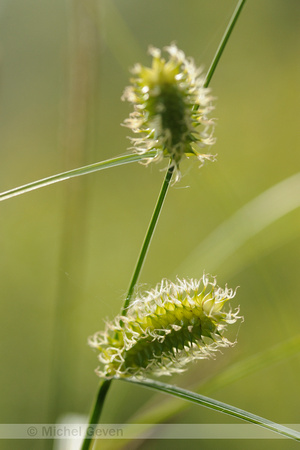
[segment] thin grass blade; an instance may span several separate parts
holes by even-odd
[[[135,379],[125,378],[122,380],[174,396],[208,408],[243,420],[247,422],[255,424],[279,434],[288,438],[300,441],[300,432],[294,430],[261,417],[236,407],[190,391],[171,385],[149,379],[139,380]]]
[[[74,169],[39,180],[8,190],[4,192],[0,193],[0,201],[4,201],[16,196],[41,188],[48,186],[52,184],[67,180],[76,177],[92,173],[98,171],[122,165],[140,161],[146,158],[146,159],[154,157],[156,153],[155,149],[143,154],[144,155],[139,155],[135,153],[121,156],[104,161],[99,162],[82,167]]]

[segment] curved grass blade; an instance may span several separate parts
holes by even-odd
[[[221,372],[198,383],[192,387],[193,391],[199,392],[199,390],[206,395],[223,388],[231,384],[252,374],[269,367],[274,364],[281,362],[299,353],[300,349],[300,334],[296,336],[260,352],[250,356],[236,363],[232,364]],[[130,420],[135,423],[160,423],[180,412],[185,409],[188,405],[176,399],[169,399],[163,403],[146,408],[145,412],[139,411]]]
[[[121,156],[104,161],[99,162],[95,163],[58,174],[39,180],[30,183],[25,185],[14,188],[4,192],[0,193],[0,202],[8,199],[49,185],[94,172],[134,162],[138,162],[146,158],[151,158],[157,155],[156,150],[152,150],[142,155],[139,155],[135,153]]]
[[[192,390],[197,392],[201,389],[202,394],[209,394],[218,389],[222,388],[261,370],[269,367],[274,364],[281,362],[299,353],[300,349],[300,334],[294,337],[284,341],[272,347],[255,354],[227,367],[221,372],[191,387]],[[144,431],[151,429],[155,424],[164,422],[170,418],[188,408],[189,404],[176,398],[168,398],[163,402],[156,403],[150,402],[145,405],[132,416],[130,418],[130,422],[136,424],[144,424]],[[116,450],[122,447],[124,443],[115,440],[109,448]]]
[[[282,181],[268,189],[258,196],[246,204],[225,221],[204,239],[182,263],[176,270],[177,273],[183,273],[187,270],[191,275],[195,267],[199,267],[199,260],[204,253],[206,256],[206,266],[208,271],[217,269],[216,263],[220,266],[245,243],[257,234],[282,217],[300,207],[300,171],[292,176]]]
[[[243,420],[247,422],[252,423],[272,431],[288,438],[300,441],[300,432],[299,432],[256,415],[249,412],[233,406],[193,392],[171,385],[149,379],[139,380],[135,379],[125,378],[121,381],[125,381],[171,395],[208,408]]]

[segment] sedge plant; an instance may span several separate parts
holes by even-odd
[[[213,97],[208,86],[244,4],[246,0],[240,0],[235,10],[206,76],[174,43],[161,50],[150,46],[149,52],[152,58],[152,64],[150,68],[137,64],[132,71],[131,85],[124,90],[123,99],[133,104],[133,111],[123,124],[135,134],[131,138],[132,147],[127,155],[76,169],[25,185],[0,194],[0,201],[74,177],[132,162],[150,164],[164,160],[168,161],[164,180],[129,286],[126,298],[119,315],[107,322],[104,329],[89,337],[89,345],[97,351],[100,364],[95,373],[102,379],[89,418],[89,425],[81,450],[91,449],[94,429],[99,421],[106,397],[112,382],[116,379],[132,383],[177,397],[261,426],[287,437],[300,440],[299,433],[258,416],[205,396],[152,379],[161,375],[169,375],[186,371],[191,361],[210,357],[219,350],[234,344],[226,338],[226,328],[241,319],[238,305],[233,310],[228,303],[234,299],[237,290],[226,287],[218,287],[216,277],[203,273],[196,279],[162,280],[152,289],[144,293],[136,293],[136,287],[169,187],[180,180],[180,164],[184,157],[197,157],[201,167],[207,160],[215,160],[210,148],[214,143]]]
[[[224,304],[235,296],[235,291],[226,287],[222,289],[216,286],[216,280],[203,275],[200,280],[179,280],[175,283],[165,279],[154,289],[142,295],[135,294],[136,285],[171,181],[175,184],[180,178],[180,163],[183,157],[196,156],[201,164],[214,157],[203,149],[214,144],[213,121],[208,116],[213,109],[211,96],[208,87],[213,74],[245,1],[241,0],[238,4],[206,77],[201,76],[201,71],[173,44],[165,48],[169,59],[164,58],[160,50],[150,46],[149,52],[152,57],[152,67],[147,67],[137,64],[132,71],[132,85],[125,90],[123,98],[133,104],[134,109],[125,123],[137,136],[131,138],[133,152],[144,157],[143,163],[147,164],[167,158],[169,162],[162,188],[148,228],[121,313],[112,321],[106,323],[105,330],[98,332],[89,339],[90,346],[98,350],[101,365],[95,372],[104,380],[101,384],[92,409],[82,450],[90,448],[93,437],[93,431],[99,420],[107,394],[113,379],[121,379],[176,396],[260,425],[286,436],[299,439],[299,433],[242,410],[188,391],[147,378],[149,375],[158,376],[186,370],[186,364],[194,359],[209,357],[214,350],[231,345],[223,333],[227,325],[240,319],[238,308],[235,312],[223,310]],[[157,151],[155,156],[148,159],[147,152]]]

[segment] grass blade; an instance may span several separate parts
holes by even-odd
[[[206,237],[180,265],[176,270],[177,274],[187,271],[191,274],[195,267],[199,267],[199,260],[202,254],[206,254],[206,267],[208,271],[214,271],[249,240],[285,215],[300,207],[300,171],[268,189],[258,196],[246,204],[226,220]]]
[[[226,368],[221,372],[190,387],[193,391],[197,392],[201,389],[202,394],[210,395],[214,391],[222,388],[261,370],[283,361],[295,355],[299,354],[300,348],[300,336],[299,334],[294,337],[284,341],[272,347],[250,356]],[[135,424],[144,424],[143,431],[147,431],[154,427],[158,423],[163,423],[189,407],[189,402],[182,402],[179,398],[168,397],[164,402],[158,401],[153,405],[152,401],[145,405],[129,418],[129,422]],[[124,442],[116,440],[110,444],[110,450],[116,450],[123,448]],[[134,436],[138,439],[138,433]]]
[[[204,393],[206,395],[211,393],[259,371],[281,362],[299,353],[300,349],[300,334],[293,337],[278,344],[235,363],[226,368],[221,372],[198,383],[192,387],[193,391]],[[145,408],[144,412],[138,411],[135,416],[130,419],[133,423],[157,423],[162,422],[185,409],[189,405],[176,399],[169,399],[163,403]]]
[[[149,379],[141,380],[125,378],[122,380],[165,393],[211,409],[243,420],[255,424],[279,434],[288,438],[291,438],[300,442],[300,432],[291,429],[256,415],[249,412],[233,406],[193,392],[171,385]]]
[[[138,162],[146,158],[151,158],[157,155],[156,150],[152,150],[142,155],[139,155],[135,153],[121,156],[104,161],[99,162],[58,174],[39,180],[30,183],[22,186],[17,187],[7,191],[0,193],[0,201],[4,201],[16,196],[56,183],[70,179],[76,177],[88,174],[98,171],[134,162]]]

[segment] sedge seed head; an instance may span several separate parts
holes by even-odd
[[[212,135],[213,127],[213,120],[208,117],[213,108],[209,89],[204,87],[204,77],[201,72],[195,65],[192,59],[188,59],[182,51],[178,49],[176,44],[163,48],[168,55],[168,59],[163,58],[160,49],[149,47],[149,52],[152,57],[152,64],[150,68],[139,64],[135,65],[132,71],[133,76],[131,80],[132,85],[125,89],[122,99],[133,103],[134,110],[123,124],[140,136],[136,138],[130,138],[133,145],[132,149],[141,154],[153,149],[157,149],[157,155],[154,160],[160,160],[164,157],[170,158],[175,168],[175,182],[180,179],[179,163],[184,156],[195,155],[202,164],[207,159],[213,159],[212,155],[203,152],[203,148],[212,145],[215,141]],[[154,161],[151,159],[145,162]]]
[[[200,280],[179,280],[175,283],[164,280],[154,289],[140,296],[129,306],[126,316],[117,316],[114,321],[106,323],[105,331],[99,331],[89,339],[89,345],[100,351],[98,359],[103,365],[97,368],[96,372],[100,377],[109,378],[132,377],[145,378],[149,373],[160,376],[185,371],[187,363],[194,360],[211,357],[216,351],[234,344],[224,337],[223,333],[228,324],[235,323],[240,317],[238,308],[233,312],[223,310],[224,304],[235,296],[235,291],[226,287],[222,289],[216,285],[216,278],[204,275]]]

